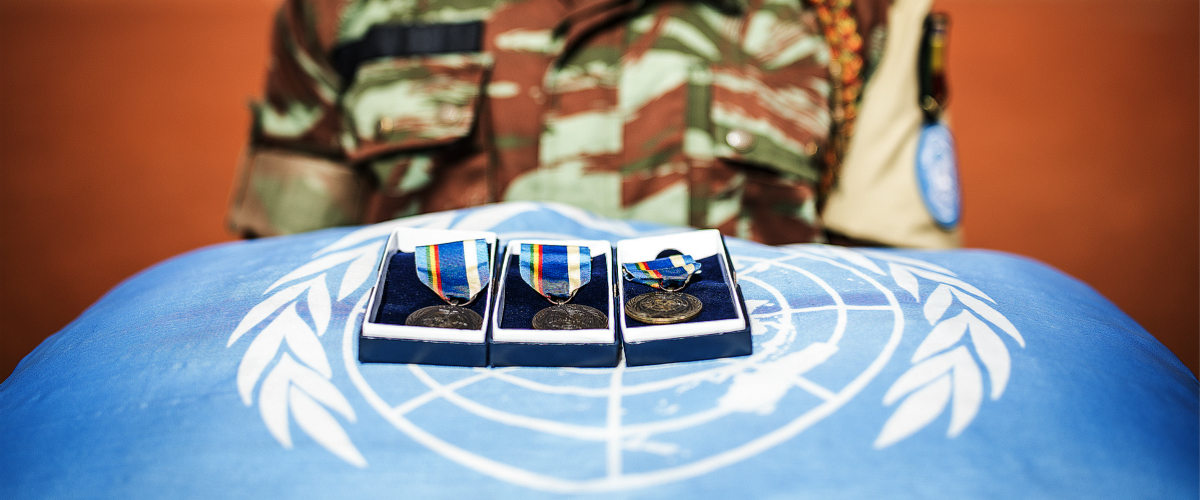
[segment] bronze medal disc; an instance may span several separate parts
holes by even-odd
[[[544,330],[567,330],[608,329],[608,318],[604,313],[592,307],[575,304],[561,304],[541,310],[532,318],[532,324],[535,329]]]
[[[472,330],[477,330],[482,327],[483,319],[478,313],[468,308],[450,305],[436,305],[419,309],[408,316],[405,324],[409,326]]]
[[[632,319],[649,324],[658,325],[678,323],[688,321],[696,317],[701,311],[703,306],[700,300],[689,294],[678,292],[667,292],[655,291],[636,296],[627,301],[625,307],[626,315]]]

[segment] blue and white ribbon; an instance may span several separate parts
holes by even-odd
[[[553,301],[562,301],[569,300],[577,290],[590,281],[591,275],[591,256],[589,247],[556,245],[521,244],[519,265],[522,279],[540,294]]]
[[[485,288],[490,280],[490,262],[487,243],[483,238],[435,245],[417,246],[415,252],[415,261],[416,273],[421,281],[448,303],[458,305],[469,302],[481,291]]]
[[[622,264],[627,278],[632,281],[659,289],[676,289],[685,285],[692,275],[700,271],[701,264],[697,262],[689,255],[673,255],[671,256],[642,262]]]

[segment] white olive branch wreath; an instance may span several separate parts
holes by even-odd
[[[900,402],[872,445],[877,449],[885,448],[912,435],[930,424],[950,406],[950,420],[947,437],[956,437],[967,427],[978,413],[984,398],[984,370],[990,381],[990,398],[995,401],[1003,394],[1011,372],[1011,356],[1003,338],[996,333],[994,327],[1005,333],[1021,347],[1026,346],[1023,337],[1012,323],[987,302],[996,302],[979,289],[957,278],[953,272],[927,262],[876,251],[858,251],[827,247],[830,252],[859,266],[890,277],[920,304],[922,280],[934,286],[925,299],[922,313],[932,328],[909,360],[913,365],[893,383],[883,397],[884,407]],[[958,315],[946,315],[956,301],[963,306]],[[886,272],[868,257],[886,262]]]
[[[327,278],[333,269],[349,262],[339,281],[337,301],[342,301],[365,284],[376,265],[383,243],[377,240],[369,245],[360,240],[351,242],[351,247],[321,256],[289,273],[267,288],[263,294],[274,293],[249,311],[230,336],[226,347],[231,347],[243,336],[257,329],[239,365],[235,383],[245,406],[253,406],[255,388],[262,379],[258,394],[259,412],[268,430],[285,449],[293,447],[289,420],[294,419],[298,427],[319,444],[338,457],[358,467],[367,467],[367,461],[353,444],[339,421],[329,410],[333,411],[352,424],[357,417],[349,402],[331,381],[333,373],[324,349],[319,339],[327,331],[331,318],[334,299],[330,293]],[[305,303],[308,318],[302,318],[298,304]],[[347,246],[344,240],[326,250]],[[289,348],[279,354],[284,343]]]

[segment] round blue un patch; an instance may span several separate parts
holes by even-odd
[[[924,125],[918,145],[916,168],[920,190],[926,206],[935,221],[945,229],[953,229],[959,222],[961,211],[961,203],[954,141],[949,129],[940,123]]]

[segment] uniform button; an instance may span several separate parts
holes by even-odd
[[[746,153],[753,149],[756,144],[756,140],[755,136],[743,130],[736,129],[729,132],[725,137],[727,144],[739,153]]]
[[[818,145],[814,142],[808,142],[805,146],[805,153],[810,156],[815,155],[818,151]]]
[[[390,134],[394,131],[395,123],[393,119],[386,117],[379,119],[377,130],[377,134],[380,136],[385,136]]]
[[[445,126],[455,125],[461,121],[463,117],[463,111],[461,107],[448,103],[444,103],[439,106],[437,113],[437,116],[439,123]]]

